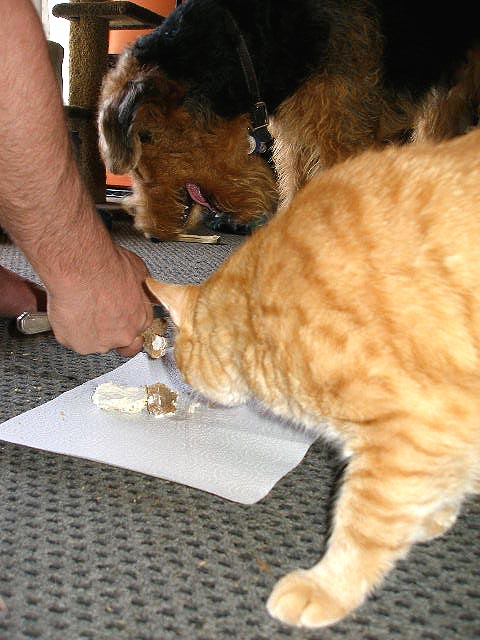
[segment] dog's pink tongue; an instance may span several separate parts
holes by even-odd
[[[186,183],[186,188],[190,197],[191,197],[193,201],[202,206],[207,208],[212,211],[214,210],[210,203],[206,199],[203,195],[198,185],[191,183]]]

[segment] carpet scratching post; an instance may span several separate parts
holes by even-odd
[[[107,69],[109,29],[139,29],[152,28],[162,23],[163,17],[131,2],[112,2],[108,0],[97,0],[93,2],[86,0],[72,0],[71,2],[54,5],[52,12],[54,16],[70,19],[69,96],[69,104],[65,107],[69,130],[78,132],[80,142],[78,146],[78,162],[83,179],[95,203],[105,204],[106,180],[105,167],[99,152],[97,126],[96,122],[98,99],[102,80]]]
[[[101,203],[105,201],[105,168],[99,154],[95,115],[98,96],[102,79],[107,67],[108,43],[108,23],[106,19],[91,17],[79,17],[78,21],[72,21],[70,27],[70,77],[69,104],[88,110],[86,117],[78,120],[77,127],[81,142],[79,153],[79,159],[80,169],[88,190],[96,203]]]

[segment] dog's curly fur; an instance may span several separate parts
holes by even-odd
[[[123,54],[120,62],[104,81],[100,114],[100,148],[110,170],[115,173],[130,173],[133,185],[133,195],[125,200],[125,206],[135,217],[135,225],[146,234],[164,239],[174,237],[197,223],[199,215],[198,207],[186,220],[184,213],[187,201],[186,183],[197,183],[218,211],[235,212],[238,222],[247,222],[261,214],[274,211],[278,198],[273,171],[260,156],[249,155],[248,132],[248,115],[232,119],[219,118],[207,109],[189,108],[185,106],[185,91],[179,83],[172,81],[158,68],[141,66],[129,48]]]
[[[432,0],[417,3],[412,0],[215,0],[189,0],[172,12],[159,29],[137,39],[121,56],[117,66],[104,80],[99,109],[100,148],[107,165],[114,173],[129,172],[133,178],[136,225],[145,232],[165,239],[185,230],[185,182],[196,182],[220,210],[234,212],[241,221],[276,210],[277,195],[271,170],[257,155],[248,155],[247,133],[252,100],[238,52],[238,28],[244,37],[255,69],[261,95],[271,114],[270,128],[275,138],[274,157],[281,203],[284,207],[313,174],[367,148],[392,143],[453,137],[477,123],[479,115],[480,37],[480,6],[461,0],[448,10]]]

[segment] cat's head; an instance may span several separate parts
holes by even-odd
[[[202,285],[177,285],[162,282],[149,277],[145,283],[153,297],[167,309],[176,329],[174,353],[176,363],[185,381],[206,398],[214,402],[229,406],[240,404],[246,401],[249,395],[241,372],[239,346],[239,335],[231,330],[231,317],[223,317],[224,311],[221,300],[226,296],[217,296],[210,290],[208,281]]]

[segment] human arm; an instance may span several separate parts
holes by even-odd
[[[40,22],[30,0],[2,0],[0,8],[0,69],[2,88],[0,95],[0,224],[25,254],[47,289],[49,318],[57,340],[81,353],[104,352],[114,348],[124,355],[132,355],[141,349],[142,339],[138,337],[153,319],[151,305],[143,288],[143,282],[148,272],[140,257],[114,244],[100,219],[80,177],[71,149],[58,87],[49,59],[47,46]]]

